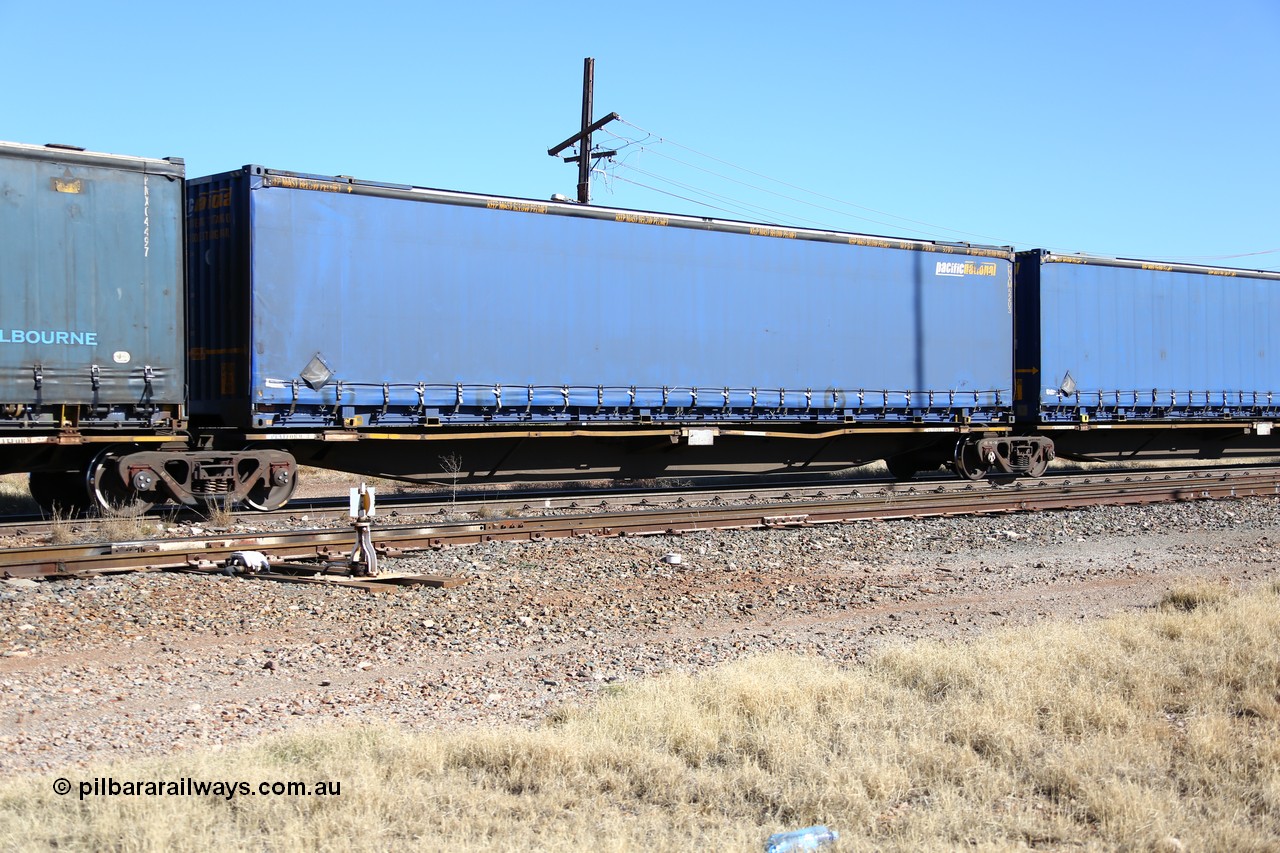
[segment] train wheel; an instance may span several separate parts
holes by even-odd
[[[89,498],[83,473],[79,471],[40,471],[29,474],[29,489],[32,497],[47,516],[59,515],[64,516],[81,514],[89,507]]]
[[[100,513],[106,515],[144,513],[155,505],[161,498],[153,491],[140,491],[122,480],[117,467],[120,449],[108,448],[96,456],[88,468],[85,480],[90,501]]]
[[[981,457],[975,444],[969,441],[962,441],[957,444],[952,467],[956,474],[964,479],[976,481],[986,477],[990,468],[988,461]]]
[[[1042,454],[1037,457],[1035,462],[1029,468],[1027,474],[1031,477],[1041,477],[1046,471],[1050,462],[1049,458]]]
[[[249,490],[244,499],[244,504],[255,510],[266,512],[281,508],[291,499],[297,487],[297,472],[288,468],[272,466],[268,469],[267,483],[260,480]],[[256,474],[259,469],[255,465],[252,472]]]

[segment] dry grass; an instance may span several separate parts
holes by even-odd
[[[1050,462],[1049,473],[1086,472],[1101,470],[1141,470],[1146,469],[1211,467],[1225,465],[1273,465],[1280,462],[1280,458],[1261,456],[1257,457],[1234,457],[1216,460],[1212,459],[1147,459],[1136,461],[1081,462],[1057,458]],[[862,465],[833,472],[829,475],[834,478],[869,477],[889,476],[888,466],[882,461],[873,461]],[[922,469],[923,472],[942,469]]]
[[[215,529],[227,529],[233,527],[236,521],[235,517],[234,504],[231,500],[223,498],[206,501],[200,508],[209,526]]]
[[[1170,459],[1149,458],[1138,460],[1127,460],[1092,462],[1084,462],[1061,459],[1055,459],[1050,465],[1050,471],[1061,472],[1076,470],[1086,472],[1103,469],[1137,470],[1167,468],[1188,468],[1215,467],[1225,465],[1272,465],[1280,463],[1280,458],[1272,456],[1234,457],[1215,459],[1208,458]]]
[[[67,545],[79,543],[122,542],[151,538],[163,532],[166,527],[175,524],[176,511],[161,517],[149,516],[143,511],[132,508],[120,508],[96,517],[87,517],[66,513],[56,505],[48,517],[49,522],[48,545]]]
[[[351,488],[356,488],[362,483],[376,488],[378,493],[383,495],[407,493],[439,493],[444,487],[437,484],[423,484],[304,466],[299,467],[297,498],[346,495]]]
[[[1280,594],[1279,582],[1245,595],[1195,586],[1147,612],[1087,625],[1056,624],[1000,633],[968,645],[922,643],[884,653],[869,666],[844,669],[823,661],[775,655],[732,665],[703,678],[676,676],[615,689],[591,707],[566,709],[537,731],[506,729],[423,736],[369,727],[302,733],[223,753],[190,753],[157,761],[45,773],[0,784],[0,848],[30,850],[757,850],[772,831],[825,822],[843,835],[835,850],[1050,849],[1234,851],[1276,849],[1280,832]],[[77,797],[77,783],[95,778],[340,782],[340,797]],[[73,793],[59,798],[50,789],[58,775],[73,781]]]
[[[49,517],[50,524],[49,531],[49,545],[64,545],[73,543],[79,540],[82,534],[82,527],[73,517],[63,512],[59,507],[55,505]]]
[[[162,519],[148,517],[146,510],[131,506],[126,506],[104,511],[99,518],[90,521],[85,527],[90,541],[121,542],[149,538],[163,531],[164,523]]]
[[[0,515],[7,514],[29,514],[39,512],[39,507],[31,497],[28,486],[28,474],[6,474],[0,476]]]
[[[1161,598],[1159,607],[1163,609],[1176,609],[1190,612],[1205,606],[1221,604],[1233,595],[1233,591],[1229,585],[1223,582],[1217,582],[1199,578],[1180,585],[1172,589]]]

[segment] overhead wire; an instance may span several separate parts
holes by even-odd
[[[726,213],[733,214],[737,212],[726,208],[720,207],[655,187],[615,174],[613,179],[644,188],[657,193],[712,209],[719,210]]]
[[[622,143],[616,146],[618,150],[635,149],[627,159],[645,151],[680,165],[750,189],[823,211],[902,231],[906,231],[945,241],[950,240],[946,235],[961,235],[1003,245],[1039,246],[1058,253],[1073,254],[1072,250],[1054,246],[1046,241],[1012,240],[923,221],[847,201],[770,176],[672,140],[619,117],[616,122],[629,126],[644,136],[638,139],[611,129],[607,132]],[[803,199],[727,175],[659,150],[657,146],[663,143],[770,182],[845,207],[890,218],[900,222],[887,222]],[[744,209],[763,211],[792,220],[796,219],[834,230],[845,230],[816,220],[799,217],[729,196],[698,189],[689,185],[628,164],[628,168],[699,194],[711,196]],[[1230,260],[1279,253],[1279,248],[1237,254],[1194,256],[1163,256],[1169,261],[1196,261]],[[668,193],[641,182],[620,178],[628,183],[696,204],[704,203],[673,193]],[[909,223],[922,228],[910,228],[898,223]],[[725,208],[708,205],[720,211]],[[767,224],[785,224],[780,221]]]
[[[920,226],[930,230],[914,229],[921,233],[926,233],[942,238],[942,232],[964,235],[990,241],[1001,242],[1001,238],[932,223],[853,203],[782,180],[775,178],[674,141],[619,117],[618,121],[660,141],[729,167],[797,191],[848,207]],[[802,204],[877,224],[895,228],[901,226],[831,208],[739,180],[659,152],[649,147],[657,155],[759,191],[764,192]],[[627,140],[625,136],[618,137]]]
[[[736,184],[790,201],[810,207],[847,217],[878,225],[882,225],[890,228],[901,229],[906,227],[902,225],[855,214],[818,204],[784,193],[780,193],[758,185],[736,179],[730,176],[669,155],[653,147],[641,145],[641,150],[650,152],[657,156]],[[929,226],[937,230],[932,231],[916,228],[905,229],[920,234],[936,237],[943,237],[937,231],[946,231],[956,234],[977,237],[987,240],[997,239],[988,236],[958,229],[947,228],[943,226]],[[884,213],[883,215],[919,225],[930,225],[919,221],[897,216],[893,214]],[[805,221],[837,231],[838,226],[823,222],[819,222],[807,218]],[[847,203],[839,202],[871,212],[878,212],[873,209]],[[614,131],[614,136],[625,141],[629,141],[639,143],[619,134]],[[660,137],[655,137],[663,141],[678,145]],[[780,181],[775,181],[788,186],[793,186]],[[829,198],[829,197],[814,193],[820,197]],[[771,211],[780,215],[784,215],[777,211]],[[765,178],[769,180],[776,180],[771,178]],[[752,171],[751,174],[759,174]],[[749,172],[751,170],[741,169]],[[650,137],[655,136],[650,133]],[[710,159],[718,159],[713,157]]]
[[[1172,256],[1168,256],[1169,259],[1184,260],[1224,260],[1280,253],[1280,248],[1235,254],[1219,255]]]
[[[624,169],[644,175],[649,178],[661,181],[681,188],[685,190],[716,199],[724,203],[734,205],[746,213],[757,216],[761,213],[770,214],[781,218],[777,221],[766,224],[783,224],[782,219],[788,218],[782,212],[710,191],[701,189],[689,184],[633,166],[619,163],[615,165]],[[821,228],[830,228],[829,224],[800,217],[792,216],[791,219],[809,224]]]

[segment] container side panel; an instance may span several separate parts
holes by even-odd
[[[0,403],[40,409],[65,405],[97,406],[87,418],[120,407],[183,403],[185,380],[181,246],[182,181],[177,176],[60,160],[53,150],[45,160],[29,155],[9,158],[0,147]]]
[[[1064,407],[1102,410],[1101,414],[1143,418],[1177,418],[1216,417],[1238,411],[1259,413],[1280,402],[1280,361],[1274,358],[1277,330],[1280,325],[1280,281],[1260,277],[1167,269],[1052,262],[1044,264],[1040,276],[1042,359],[1041,406],[1048,417]]]
[[[471,407],[597,403],[746,409],[753,388],[759,405],[804,408],[807,389],[814,407],[849,408],[864,405],[922,406],[931,392],[940,408],[949,394],[1010,406],[1012,264],[1006,259],[840,244],[498,210],[349,194],[270,187],[252,191],[253,392],[255,404],[287,407],[295,400],[347,404],[418,401],[450,411]],[[319,363],[324,382],[315,390],[298,379]]]

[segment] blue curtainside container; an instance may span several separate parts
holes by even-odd
[[[63,147],[0,143],[0,431],[77,428],[81,430],[171,427],[180,415],[185,389],[184,296],[181,236],[184,168],[181,159],[159,160],[95,153]]]
[[[1276,418],[1280,390],[1280,273],[1055,254],[1039,250],[1018,253],[1016,266],[1018,417],[1047,423],[1192,421],[1209,422],[1251,417]]]
[[[210,422],[253,429],[591,421],[822,421],[921,424],[1003,420],[1012,412],[1012,253],[1009,249],[908,241],[424,189],[247,167],[190,182],[188,229],[192,411]]]

